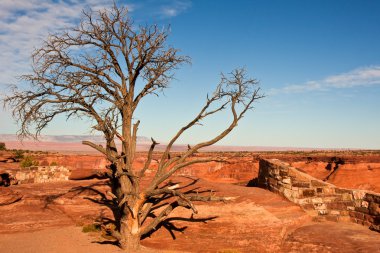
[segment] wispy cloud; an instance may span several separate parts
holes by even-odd
[[[329,76],[321,80],[313,81],[309,81],[303,84],[288,85],[281,88],[272,89],[270,92],[271,94],[284,93],[295,93],[313,91],[324,91],[333,89],[346,88],[356,87],[363,86],[380,85],[380,66],[372,66],[366,67],[358,68],[348,72],[340,74]]]
[[[170,1],[169,3],[165,5],[160,8],[160,14],[164,17],[174,17],[182,13],[191,7],[192,4],[191,1],[187,0],[173,0],[175,1]]]
[[[0,87],[5,87],[11,84],[17,83],[16,77],[30,72],[30,57],[34,48],[38,48],[49,33],[54,33],[64,28],[71,27],[79,22],[81,11],[88,8],[95,10],[111,6],[114,2],[110,0],[10,0],[0,0]],[[169,0],[157,3],[153,3],[156,5],[156,13],[163,18],[170,18],[178,15],[191,7],[191,0]],[[135,1],[137,2],[125,4],[131,12],[140,5],[145,8],[146,3]],[[121,3],[123,1],[116,1]]]
[[[95,10],[101,8],[111,5],[113,1],[95,0],[60,0],[56,1],[50,0],[43,1],[39,0],[0,0],[0,7],[0,88],[16,82],[16,76],[27,73],[30,69],[30,56],[34,47],[38,47],[49,32],[56,32],[60,29],[72,26],[78,23],[82,9],[90,7]]]

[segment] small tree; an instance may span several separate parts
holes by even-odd
[[[2,151],[6,150],[6,146],[5,143],[1,142],[0,143],[0,151]]]
[[[112,201],[116,206],[115,216],[116,230],[113,234],[122,248],[132,252],[139,247],[141,237],[147,235],[169,216],[174,208],[181,206],[197,211],[192,201],[209,200],[204,197],[186,194],[165,183],[175,172],[192,164],[209,162],[219,159],[207,158],[189,158],[200,149],[215,144],[231,132],[256,100],[262,97],[255,79],[248,78],[244,69],[236,69],[229,76],[222,75],[221,80],[214,93],[206,99],[205,103],[197,115],[179,130],[168,143],[159,161],[157,170],[147,186],[142,188],[141,183],[151,163],[153,152],[157,143],[153,138],[144,167],[133,169],[132,164],[135,156],[137,132],[140,121],[134,119],[135,110],[144,97],[158,92],[166,88],[173,76],[173,72],[180,64],[189,62],[189,58],[178,54],[178,50],[167,45],[168,30],[159,28],[155,25],[136,27],[128,15],[127,9],[115,6],[111,10],[84,11],[82,20],[78,27],[59,34],[50,35],[44,45],[33,53],[33,74],[22,76],[22,79],[31,84],[31,89],[22,91],[17,90],[4,101],[13,109],[13,115],[19,122],[21,127],[19,132],[20,136],[33,136],[37,138],[40,133],[57,115],[64,114],[69,118],[73,116],[88,118],[94,123],[93,129],[102,133],[105,139],[105,147],[88,141],[83,142],[106,156],[110,163],[108,176],[112,187]],[[196,144],[177,156],[169,155],[174,143],[188,130],[207,117],[224,110],[230,110],[231,120],[223,131],[206,141]],[[160,202],[164,197],[172,197],[172,202]],[[116,138],[121,141],[121,150],[115,143]],[[156,209],[162,204],[162,209]]]

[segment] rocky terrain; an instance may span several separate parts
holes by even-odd
[[[212,194],[233,197],[232,201],[212,203],[197,203],[199,214],[192,216],[187,209],[179,209],[172,217],[188,218],[190,222],[179,220],[174,223],[177,229],[169,230],[163,227],[142,242],[146,252],[331,252],[380,252],[380,234],[360,225],[348,222],[321,222],[310,216],[298,206],[271,192],[257,187],[246,187],[247,183],[254,186],[258,171],[258,159],[263,158],[277,158],[285,161],[315,177],[323,180],[330,175],[328,182],[347,188],[360,188],[380,192],[380,152],[371,151],[361,152],[321,152],[300,152],[246,152],[230,153],[226,152],[208,153],[199,153],[195,156],[216,156],[225,158],[227,163],[211,163],[189,167],[179,172],[173,180],[183,185],[200,178],[195,185],[201,189],[213,190]],[[121,252],[112,242],[99,231],[83,233],[83,228],[110,216],[109,209],[90,201],[100,198],[93,189],[102,191],[106,189],[105,180],[100,176],[106,169],[107,162],[102,156],[32,152],[27,154],[44,167],[53,163],[70,168],[70,180],[45,183],[30,183],[0,187],[0,252],[114,252]],[[2,151],[0,155],[0,173],[12,173],[26,169],[19,168],[22,160],[15,159],[14,152]],[[137,168],[145,162],[145,152],[140,152],[134,163]],[[150,172],[155,170],[154,163]],[[160,154],[155,154],[156,160]]]

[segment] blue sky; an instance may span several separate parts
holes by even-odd
[[[182,53],[192,58],[192,64],[184,66],[177,71],[176,79],[160,98],[153,97],[146,99],[139,109],[136,116],[141,120],[140,135],[152,137],[165,142],[200,109],[207,92],[211,92],[219,80],[220,72],[228,72],[237,67],[245,67],[251,76],[260,80],[263,91],[267,96],[255,105],[255,109],[246,116],[232,134],[220,143],[224,145],[305,147],[326,148],[357,148],[380,149],[380,98],[380,1],[322,1],[276,1],[272,0],[260,1],[194,1],[178,0],[148,1],[119,1],[119,4],[127,4],[136,23],[156,23],[171,26],[170,44],[180,49]],[[30,72],[29,56],[33,47],[37,47],[48,32],[75,24],[80,16],[80,10],[87,7],[101,8],[112,3],[100,0],[44,1],[39,0],[25,1],[1,0],[0,6],[0,86],[3,93],[9,92],[8,85],[17,82],[15,76]],[[181,139],[182,143],[194,143],[211,136],[221,129],[228,119],[226,115],[220,115],[206,122],[205,126],[196,128]],[[44,134],[88,134],[87,122],[67,122],[61,117],[47,129]],[[15,133],[17,128],[11,119],[9,111],[0,111],[0,133]]]

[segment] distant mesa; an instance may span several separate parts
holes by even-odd
[[[27,149],[37,151],[54,151],[68,153],[97,153],[99,152],[90,147],[82,144],[83,139],[89,141],[99,144],[104,144],[105,142],[104,138],[99,135],[42,135],[38,141],[31,139],[25,139],[21,141],[15,134],[0,134],[0,142],[5,142],[7,149]],[[219,151],[226,152],[234,152],[247,151],[251,152],[262,151],[301,151],[324,150],[343,150],[341,149],[331,149],[313,148],[291,147],[254,146],[230,146],[214,145],[200,150],[202,151],[213,152]],[[137,136],[137,151],[148,151],[151,144],[151,139],[144,136]],[[174,152],[180,152],[188,150],[188,144],[179,143],[174,145],[171,150]],[[156,146],[155,151],[163,151],[166,147],[165,141],[158,140],[161,144]],[[121,146],[121,142],[116,139],[117,144]]]
[[[104,144],[105,142],[104,138],[99,135],[41,135],[38,141],[31,138],[27,139],[20,140],[15,134],[0,134],[0,142],[5,142],[7,149],[18,149],[38,151],[49,151],[53,152],[74,153],[97,153],[99,152],[90,147],[82,144],[84,140],[93,142],[99,144]],[[151,141],[148,137],[139,136],[137,139],[137,149],[143,151],[149,148]],[[119,146],[121,143],[116,141]]]
[[[71,143],[75,143],[83,141],[81,140],[86,140],[91,141],[97,143],[102,143],[105,141],[103,137],[104,136],[98,135],[41,135],[39,139],[39,141],[44,142],[52,142]],[[13,134],[0,134],[0,141],[7,142],[16,142],[20,141],[20,140],[17,135]],[[138,136],[137,138],[137,142],[140,143],[149,143],[151,142],[150,138],[142,136]],[[36,140],[30,139],[25,139],[22,141],[28,142],[32,141],[33,142]]]

